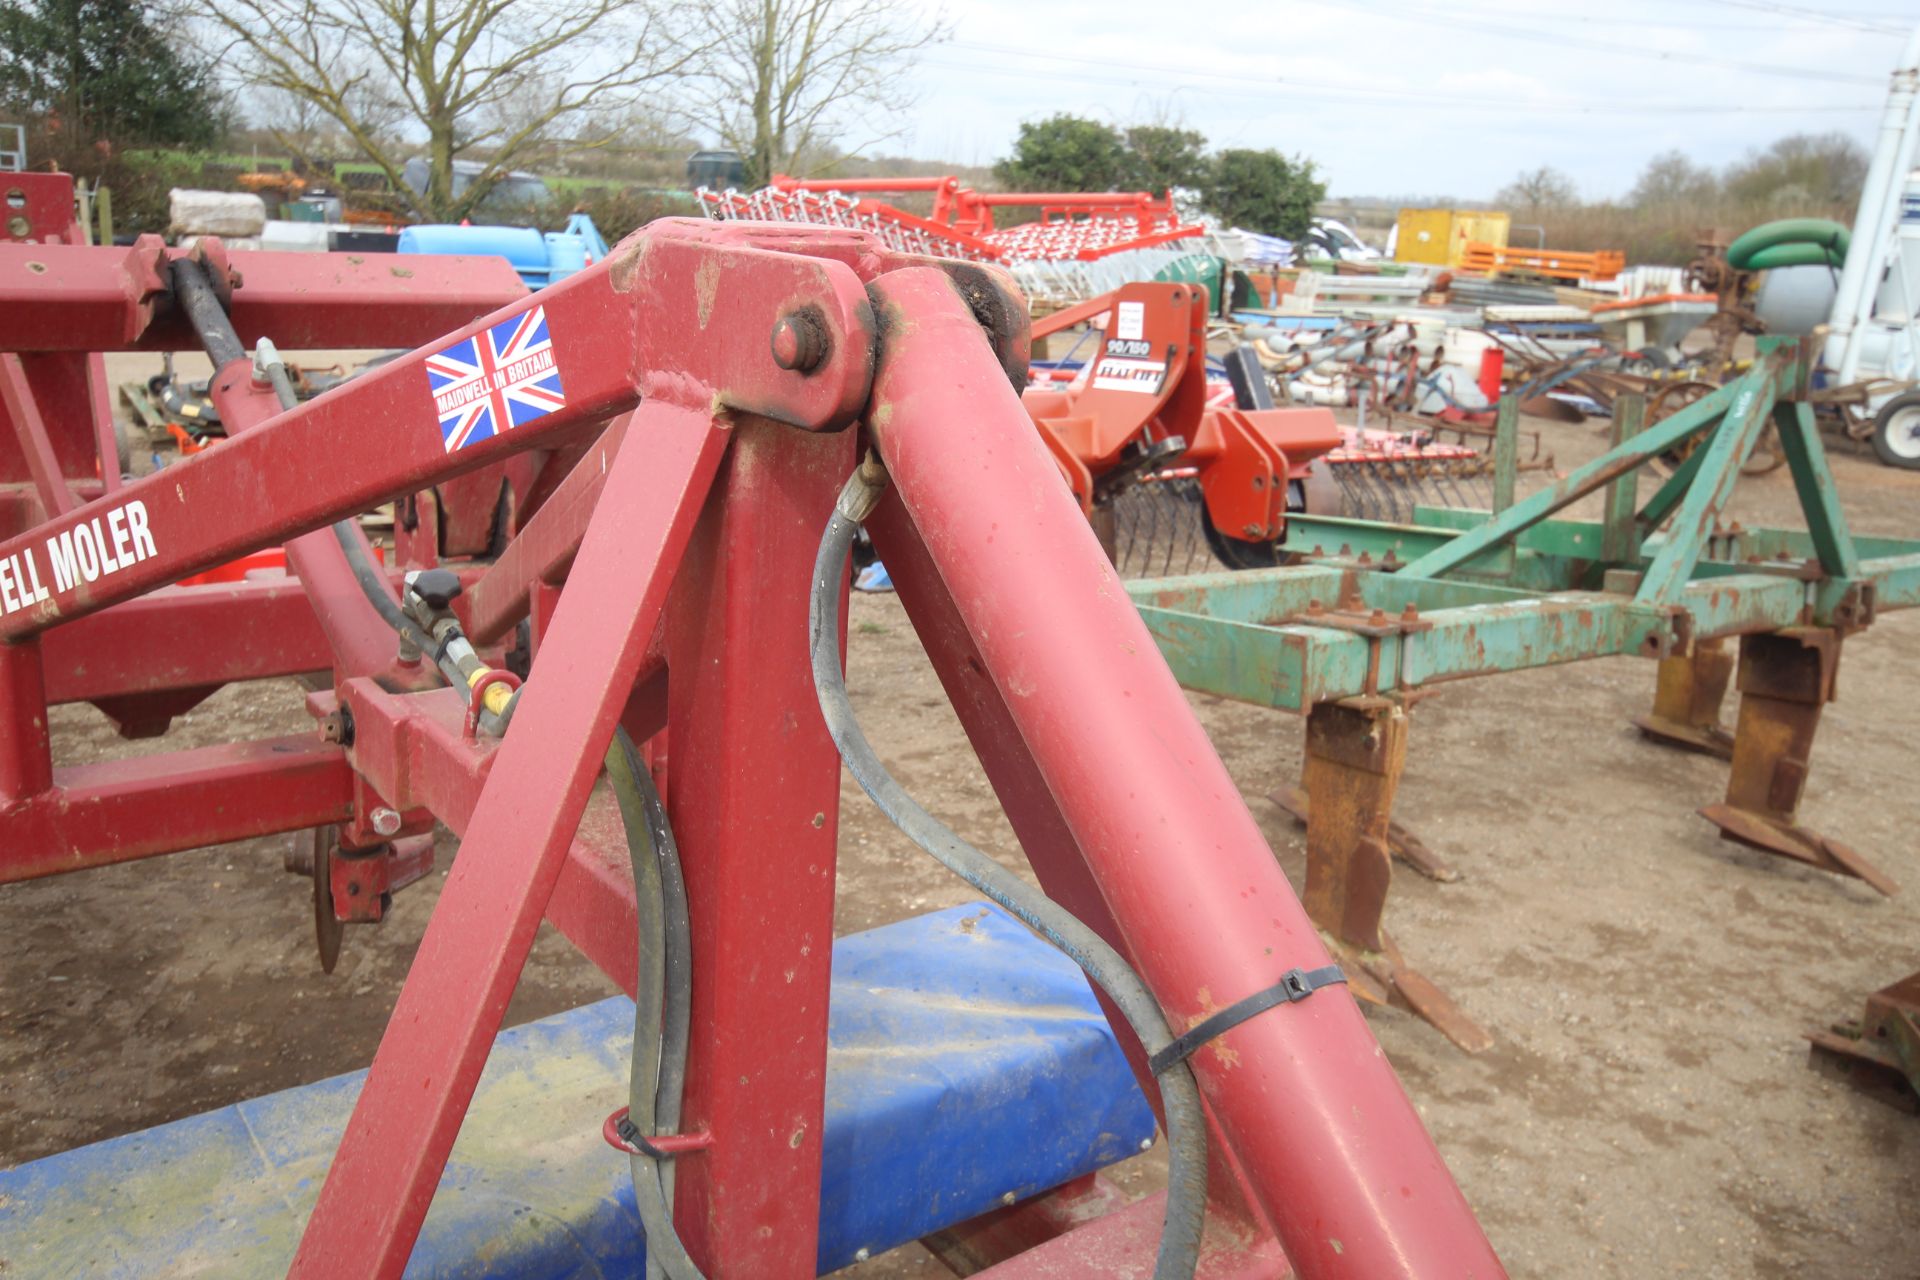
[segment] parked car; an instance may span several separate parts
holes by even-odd
[[[1304,239],[1305,256],[1325,256],[1341,261],[1367,261],[1379,259],[1383,254],[1361,241],[1353,230],[1337,220],[1325,218],[1316,218],[1312,229]]]
[[[687,161],[686,174],[689,187],[717,189],[737,188],[745,185],[745,164],[740,152],[733,150],[701,150],[692,154]]]
[[[511,171],[497,181],[475,208],[478,213],[515,211],[534,206],[544,206],[552,201],[553,193],[538,175],[523,171]],[[453,165],[453,197],[458,198],[467,192],[489,166],[477,161],[454,160]],[[401,176],[415,193],[425,193],[429,182],[430,166],[425,158],[417,157],[406,161]]]

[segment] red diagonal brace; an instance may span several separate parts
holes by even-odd
[[[65,480],[20,356],[9,352],[0,355],[0,404],[6,412],[42,503],[49,516],[64,515],[78,505]]]
[[[598,518],[585,539],[542,656],[476,809],[466,841],[444,888],[289,1274],[306,1277],[397,1277],[403,1270],[585,805],[727,439],[707,413],[652,400],[637,412],[630,432],[639,444],[616,455]]]

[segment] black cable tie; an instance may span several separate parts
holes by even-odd
[[[1337,964],[1310,970],[1295,968],[1287,972],[1274,986],[1247,997],[1205,1019],[1171,1042],[1149,1059],[1150,1070],[1156,1077],[1193,1054],[1210,1041],[1260,1013],[1281,1004],[1299,1002],[1323,987],[1348,981]]]
[[[615,1131],[622,1140],[641,1154],[657,1161],[670,1159],[679,1153],[662,1150],[653,1144],[641,1133],[628,1116],[623,1115],[615,1126]]]

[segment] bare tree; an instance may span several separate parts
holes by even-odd
[[[1578,201],[1578,192],[1572,180],[1559,170],[1545,165],[1519,175],[1495,196],[1496,204],[1524,207],[1529,217],[1537,217],[1542,210],[1567,208]]]
[[[1659,209],[1685,205],[1700,206],[1715,200],[1720,194],[1720,181],[1713,171],[1695,162],[1676,148],[1655,156],[1646,165],[1628,197],[1628,204],[1640,209]]]
[[[947,36],[943,22],[920,25],[903,16],[904,7],[885,0],[711,0],[705,13],[713,43],[706,65],[703,125],[716,129],[726,143],[742,154],[750,183],[763,183],[777,171],[804,167],[804,161],[827,150],[854,151],[900,134],[904,108],[913,100],[903,73],[917,51]]]
[[[1739,199],[1765,203],[1777,208],[1829,205],[1849,206],[1858,199],[1871,157],[1855,139],[1838,131],[1820,134],[1796,134],[1779,139],[1763,150],[1755,150],[1726,170],[1726,189]]]
[[[310,102],[340,126],[354,146],[382,168],[395,191],[422,217],[450,221],[463,217],[521,160],[544,149],[580,150],[604,144],[615,135],[602,121],[616,121],[651,89],[687,70],[705,49],[669,20],[676,7],[639,0],[213,0],[209,12],[241,72],[253,85]],[[403,178],[407,150],[425,141],[426,189],[415,192]],[[455,183],[455,160],[485,157],[471,183]]]
[[[257,89],[250,114],[256,128],[264,129],[283,148],[304,165],[313,166],[316,162],[360,149],[332,113],[309,98],[277,89]],[[401,148],[401,131],[408,115],[405,106],[391,95],[377,91],[377,82],[369,78],[359,90],[349,95],[348,104],[361,133],[388,147]]]

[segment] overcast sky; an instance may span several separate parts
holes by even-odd
[[[1841,129],[1870,144],[1892,69],[1920,12],[1920,3],[1869,0],[1535,0],[1237,0],[1224,4],[1153,0],[949,0],[954,39],[925,53],[912,77],[921,90],[904,138],[877,150],[984,165],[1007,153],[1020,122],[1067,111],[1125,124],[1167,116],[1204,133],[1215,147],[1273,147],[1318,161],[1334,195],[1489,197],[1519,171],[1549,163],[1570,174],[1588,199],[1624,195],[1649,156],[1674,147],[1717,167],[1786,133]]]

